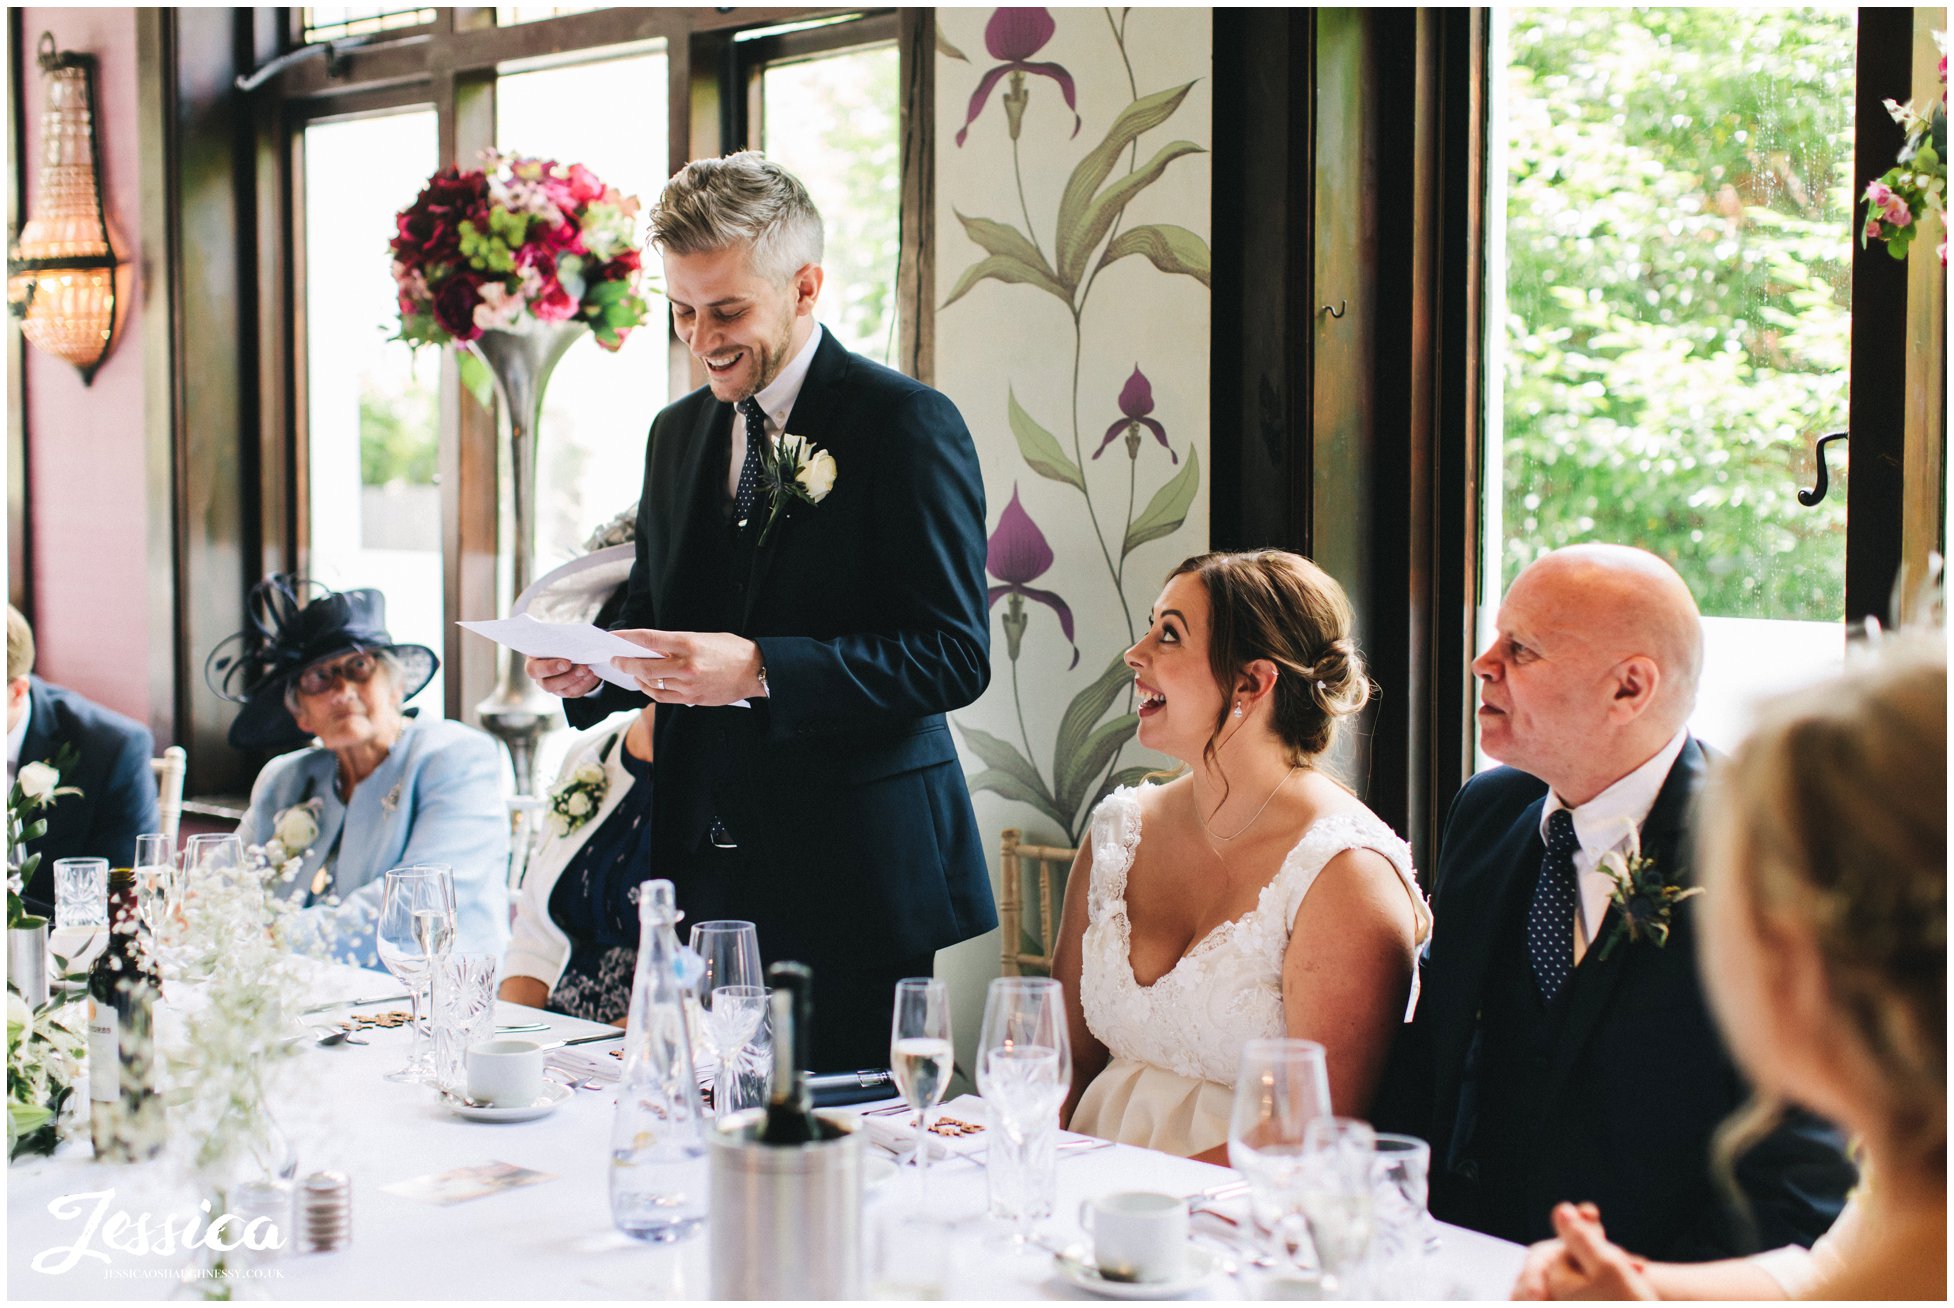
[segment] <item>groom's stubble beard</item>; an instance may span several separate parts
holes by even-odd
[[[740,397],[741,401],[757,394],[773,383],[791,356],[795,316],[790,310],[783,320],[777,339],[765,342],[755,353],[755,380],[751,389]],[[790,298],[793,293],[791,285],[786,289]]]

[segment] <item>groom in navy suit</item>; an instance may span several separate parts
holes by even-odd
[[[1521,572],[1500,606],[1496,638],[1472,665],[1482,684],[1479,724],[1484,751],[1510,765],[1472,778],[1454,801],[1442,838],[1433,902],[1435,932],[1421,965],[1422,996],[1375,1112],[1379,1124],[1426,1137],[1432,1145],[1431,1209],[1441,1219],[1523,1243],[1552,1237],[1550,1210],[1559,1201],[1597,1203],[1612,1239],[1646,1257],[1687,1262],[1813,1240],[1831,1224],[1854,1177],[1834,1128],[1795,1111],[1735,1164],[1744,1206],[1728,1206],[1714,1176],[1712,1133],[1750,1097],[1706,1011],[1696,966],[1696,903],[1686,899],[1667,909],[1668,940],[1622,935],[1622,909],[1605,865],[1639,850],[1667,884],[1691,886],[1691,813],[1706,772],[1705,750],[1686,730],[1702,658],[1700,619],[1687,587],[1668,564],[1640,550],[1591,544],[1554,551]]]
[[[997,920],[970,798],[944,714],[972,702],[989,682],[983,491],[974,445],[955,407],[941,393],[846,350],[812,316],[823,281],[821,221],[801,183],[776,165],[752,153],[690,163],[670,181],[651,217],[677,333],[706,371],[708,384],[665,408],[652,423],[628,596],[613,629],[661,657],[616,659],[643,695],[600,682],[587,667],[532,658],[529,671],[580,727],[620,708],[656,701],[652,876],[671,877],[688,921],[730,917],[755,921],[764,957],[808,962],[815,974],[814,1062],[825,1070],[886,1065],[894,981],[932,973],[935,951],[993,928]]]

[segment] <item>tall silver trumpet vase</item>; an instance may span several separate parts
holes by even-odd
[[[574,322],[550,324],[531,319],[522,331],[491,329],[464,346],[489,368],[510,427],[514,498],[513,593],[519,596],[531,583],[535,540],[536,438],[544,391],[553,369],[586,327]],[[485,729],[501,741],[511,756],[518,794],[536,794],[535,754],[540,737],[560,720],[558,700],[536,686],[525,673],[523,656],[509,647],[498,647],[498,677],[495,689],[476,709]]]

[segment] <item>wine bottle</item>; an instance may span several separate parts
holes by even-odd
[[[93,962],[89,975],[89,1064],[91,1138],[98,1161],[133,1161],[156,1156],[163,1143],[163,1107],[155,1085],[154,1012],[161,984],[141,921],[135,875],[132,869],[114,869],[108,883],[109,930],[106,945]]]
[[[764,1145],[797,1146],[826,1138],[827,1133],[812,1112],[812,1095],[806,1081],[811,1020],[812,971],[804,964],[780,961],[768,967],[774,1062],[770,1099],[758,1142]]]

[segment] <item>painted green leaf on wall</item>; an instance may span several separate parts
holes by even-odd
[[[1069,813],[1075,813],[1086,785],[1097,768],[1086,770],[1081,780],[1079,761],[1089,748],[1095,726],[1133,682],[1133,671],[1125,665],[1123,650],[1094,681],[1072,699],[1060,721],[1054,751],[1054,777],[1060,805]],[[1099,761],[1098,767],[1104,767],[1111,754]],[[1068,791],[1072,794],[1069,804],[1065,800]]]
[[[1116,165],[1119,154],[1145,132],[1163,124],[1176,111],[1192,87],[1192,82],[1133,101],[1117,118],[1104,139],[1075,168],[1062,195],[1057,220],[1057,254],[1059,278],[1068,284],[1076,286],[1094,242],[1079,243],[1087,212],[1099,190]]]
[[[1137,225],[1117,235],[1108,245],[1099,262],[1100,268],[1130,255],[1142,255],[1163,272],[1188,275],[1211,287],[1210,248],[1197,234],[1183,227],[1167,224]]]
[[[1122,557],[1142,544],[1169,535],[1180,527],[1191,507],[1199,486],[1198,449],[1190,444],[1188,458],[1179,472],[1156,492],[1145,509],[1129,526],[1122,548]]]
[[[986,769],[968,779],[971,790],[988,790],[1035,807],[1069,833],[1072,829],[1070,818],[1059,810],[1036,767],[1011,744],[958,720],[956,726],[970,748],[986,765]]]
[[[1007,389],[1009,422],[1022,456],[1030,467],[1047,478],[1069,484],[1083,491],[1085,487],[1084,478],[1078,466],[1065,452],[1053,435],[1028,415],[1015,398],[1014,389]]]
[[[989,278],[1012,283],[1032,285],[1071,305],[1070,287],[1061,285],[1044,257],[1030,239],[1008,224],[989,219],[969,217],[953,209],[969,238],[986,252],[987,257],[964,272],[943,305],[947,308],[979,281]]]
[[[1205,151],[1190,141],[1172,141],[1139,168],[1113,182],[1088,205],[1077,228],[1062,234],[1061,240],[1071,240],[1071,248],[1061,248],[1060,269],[1062,279],[1075,279],[1078,274],[1073,268],[1074,255],[1081,270],[1087,254],[1105,237],[1130,201],[1159,178],[1175,159]]]
[[[1133,714],[1124,714],[1101,725],[1087,739],[1079,751],[1068,763],[1067,771],[1060,775],[1058,803],[1069,813],[1078,813],[1080,804],[1100,774],[1111,762],[1120,749],[1132,739],[1137,729],[1138,717]]]

